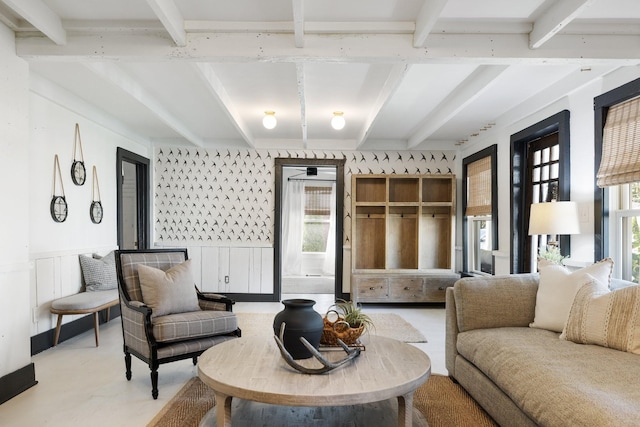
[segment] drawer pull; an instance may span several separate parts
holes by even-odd
[[[438,290],[442,291],[446,289],[446,286],[442,286],[438,287]]]
[[[369,288],[371,291],[375,290],[375,287],[371,287]]]
[[[405,290],[407,291],[411,289],[407,286],[405,286],[404,289]]]

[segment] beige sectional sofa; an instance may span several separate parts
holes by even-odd
[[[595,345],[578,344],[560,338],[558,332],[529,327],[534,320],[539,279],[538,275],[527,274],[497,277],[465,278],[457,281],[454,287],[446,290],[446,363],[449,374],[464,387],[477,402],[502,426],[640,426],[640,355]]]

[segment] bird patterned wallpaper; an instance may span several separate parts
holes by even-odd
[[[227,246],[273,246],[275,195],[275,158],[345,159],[344,245],[350,246],[349,240],[351,225],[351,174],[454,174],[456,151],[321,151],[299,150],[213,149],[176,147],[155,149],[155,180],[154,184],[155,234],[157,243],[166,245]]]

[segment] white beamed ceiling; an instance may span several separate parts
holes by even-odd
[[[512,122],[621,67],[640,67],[640,1],[634,0],[352,0],[348,1],[264,0],[207,1],[189,0],[0,0],[0,21],[16,32],[16,52],[31,64],[33,92],[63,102],[92,106],[86,113],[106,117],[128,136],[145,143],[192,145],[202,147],[312,148],[317,149],[422,149],[451,147],[472,141],[488,124]],[[343,111],[347,124],[342,131],[334,131],[329,124],[334,111]],[[268,131],[261,124],[265,110],[275,110],[279,125]]]

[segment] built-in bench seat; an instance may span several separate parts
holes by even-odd
[[[94,327],[96,347],[99,346],[99,311],[106,309],[107,321],[110,321],[110,307],[114,306],[119,304],[119,297],[117,288],[112,290],[90,291],[82,292],[54,300],[51,305],[50,312],[58,315],[53,345],[56,346],[58,342],[62,323],[62,319],[64,315],[85,314],[93,313],[94,319]]]

